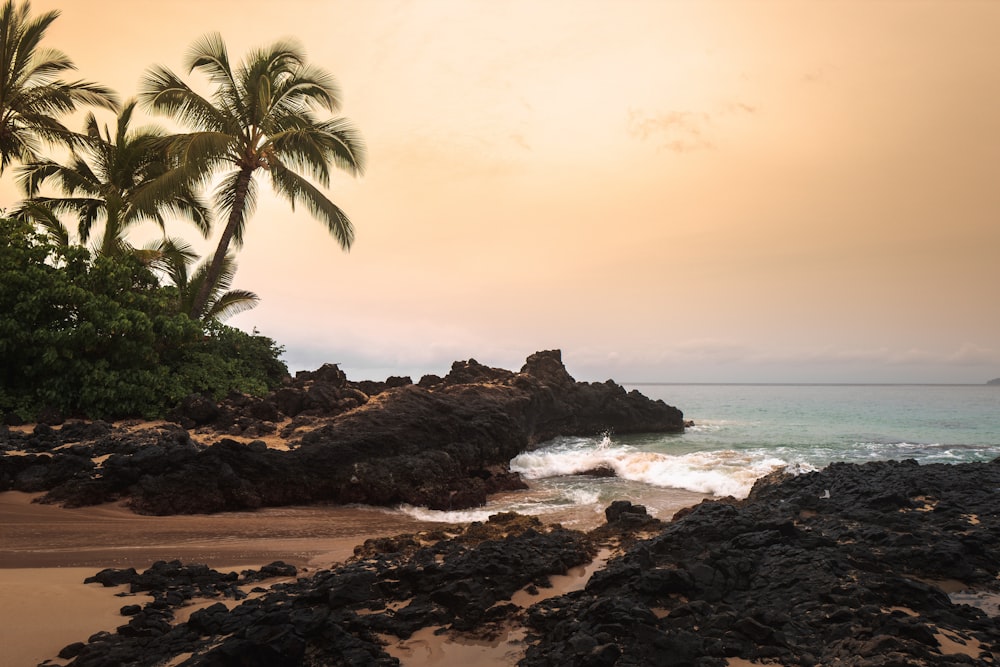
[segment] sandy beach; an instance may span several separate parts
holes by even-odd
[[[354,547],[369,537],[410,532],[431,526],[399,514],[376,509],[343,507],[296,507],[214,515],[154,517],[137,515],[117,504],[70,510],[31,502],[38,494],[0,492],[0,647],[0,667],[24,667],[48,660],[61,664],[55,657],[62,648],[102,630],[112,630],[124,622],[118,611],[124,604],[141,604],[148,599],[142,596],[124,598],[116,596],[122,590],[83,583],[84,579],[107,567],[144,569],[159,560],[202,563],[221,571],[256,568],[279,559],[305,570],[327,567],[352,556]]]
[[[0,494],[0,667],[26,667],[47,661],[54,665],[66,664],[56,656],[63,647],[103,630],[112,631],[126,620],[118,612],[125,604],[142,604],[152,598],[142,595],[123,597],[128,588],[83,583],[86,578],[107,567],[145,569],[159,560],[203,563],[222,572],[256,568],[279,559],[294,565],[303,573],[341,562],[353,555],[354,547],[370,537],[394,535],[442,525],[415,520],[400,513],[365,507],[322,506],[262,509],[258,511],[209,515],[155,517],[136,515],[120,504],[71,509],[31,502],[41,494],[6,492]],[[489,641],[474,638],[450,642],[427,631],[388,647],[391,653],[409,665],[466,665],[472,656],[478,664],[511,665],[510,652],[518,650],[521,630]],[[608,555],[604,552],[590,566],[575,568],[565,576],[555,577],[544,598],[581,587]],[[525,607],[541,598],[514,600]]]

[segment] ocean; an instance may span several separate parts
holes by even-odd
[[[513,459],[510,466],[527,480],[529,490],[496,496],[483,508],[449,512],[406,506],[398,509],[419,520],[457,522],[484,520],[496,512],[517,511],[585,530],[601,523],[605,506],[621,498],[647,507],[649,513],[662,519],[703,499],[722,496],[745,497],[756,479],[776,469],[799,473],[820,469],[830,463],[912,459],[922,463],[953,463],[990,460],[1000,456],[1000,387],[983,385],[764,385],[742,384],[645,384],[623,386],[680,408],[694,424],[682,434],[619,435],[611,432],[595,437],[562,437]],[[614,476],[599,477],[580,473],[602,468],[614,471]]]

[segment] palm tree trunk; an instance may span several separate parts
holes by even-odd
[[[204,280],[192,304],[189,316],[193,319],[200,320],[215,286],[218,282],[231,241],[240,222],[243,219],[246,197],[253,174],[253,168],[244,167],[241,172],[236,184],[236,190],[230,215],[209,266]]]

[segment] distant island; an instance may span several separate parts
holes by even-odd
[[[1000,385],[1000,378],[995,378],[991,380],[990,380],[985,384],[989,385]]]

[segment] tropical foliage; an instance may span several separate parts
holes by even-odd
[[[207,235],[211,227],[211,212],[197,195],[190,183],[183,180],[180,170],[171,169],[167,162],[163,130],[150,126],[136,130],[131,127],[136,103],[129,100],[118,115],[115,133],[107,127],[102,128],[92,113],[86,116],[83,131],[65,165],[44,157],[23,165],[18,171],[18,180],[28,198],[13,215],[31,217],[44,226],[55,238],[66,239],[68,235],[62,226],[61,215],[69,214],[77,220],[77,235],[84,244],[90,239],[96,223],[103,222],[104,231],[101,239],[91,247],[96,254],[108,256],[134,253],[135,249],[126,240],[127,231],[143,221],[153,221],[165,230],[166,215],[191,220],[203,235]],[[64,196],[40,196],[41,187],[48,182]]]
[[[139,112],[135,99],[120,106],[114,92],[96,83],[61,78],[76,67],[65,54],[39,45],[59,11],[32,16],[29,1],[0,0],[0,175],[15,162],[24,199],[0,220],[0,417],[30,420],[46,413],[97,418],[162,415],[192,392],[219,397],[233,391],[260,394],[278,385],[287,374],[281,347],[269,338],[223,325],[220,321],[257,304],[256,293],[231,288],[237,267],[230,248],[241,248],[258,193],[258,177],[267,174],[271,188],[294,207],[304,204],[346,251],[352,244],[355,230],[346,214],[324,194],[335,168],[358,176],[364,169],[364,145],[346,119],[320,117],[338,111],[341,96],[330,74],[308,64],[298,44],[285,41],[252,51],[233,68],[220,35],[210,34],[194,44],[186,61],[188,72],[207,75],[212,93],[201,97],[168,68],[153,66],[143,80],[139,98],[151,110],[168,115],[187,129],[174,135],[154,126],[135,127]],[[212,232],[213,211],[198,194],[212,183],[214,211],[225,224],[213,254],[201,262],[188,243],[166,236],[167,223],[177,218],[192,222],[205,238]],[[85,105],[117,112],[114,126],[103,125],[92,111],[84,116],[82,132],[71,132],[59,119]],[[127,238],[139,224],[156,223],[163,236],[139,249]],[[42,154],[45,146],[58,149],[55,156]]]
[[[26,0],[18,6],[13,0],[6,0],[0,7],[0,174],[14,161],[30,161],[36,158],[42,143],[71,143],[74,137],[58,120],[59,116],[74,111],[78,105],[89,105],[112,109],[117,107],[117,97],[104,86],[81,80],[66,82],[59,77],[76,68],[68,56],[54,49],[44,49],[39,45],[48,28],[59,15],[59,11],[50,11],[33,18],[30,14],[30,3]]]
[[[200,263],[191,273],[191,268],[197,259],[197,255],[187,243],[176,239],[168,239],[156,245],[152,251],[157,255],[150,265],[163,272],[178,290],[178,311],[186,313],[192,313],[194,299],[207,278],[208,268],[207,262]],[[194,313],[195,319],[223,321],[227,318],[255,307],[259,301],[259,297],[249,290],[230,289],[237,269],[234,256],[230,254],[226,258],[223,269],[215,283],[211,287],[209,298],[200,311]]]
[[[176,288],[160,286],[153,273],[134,256],[93,257],[84,246],[59,246],[23,220],[0,219],[0,234],[7,242],[0,246],[0,378],[0,414],[16,414],[22,419],[30,419],[45,411],[90,417],[159,416],[192,392],[220,397],[231,391],[260,394],[277,385],[287,371],[279,359],[282,349],[267,337],[252,335],[214,322],[205,326],[176,310]]]
[[[227,220],[208,268],[206,279],[192,305],[192,317],[202,311],[223,269],[231,243],[242,245],[246,221],[254,208],[257,195],[256,173],[267,172],[273,190],[293,205],[305,204],[314,216],[320,219],[344,249],[349,249],[355,235],[348,216],[311,181],[328,188],[332,166],[358,176],[364,169],[364,147],[356,131],[342,118],[320,120],[313,111],[318,107],[334,113],[339,107],[339,92],[332,77],[323,70],[307,65],[302,50],[292,42],[280,42],[251,52],[239,66],[233,69],[222,37],[211,33],[193,45],[186,62],[190,72],[199,71],[207,76],[215,91],[209,99],[192,90],[177,74],[162,66],[153,67],[144,79],[140,96],[153,110],[168,114],[193,130],[174,137],[171,150],[174,158],[205,181],[225,170],[214,194],[217,207]]]

